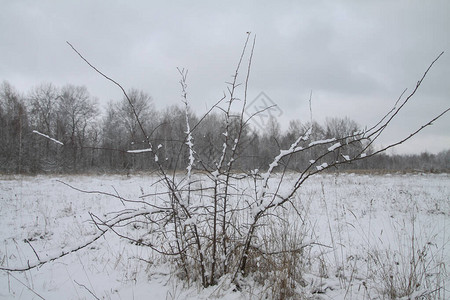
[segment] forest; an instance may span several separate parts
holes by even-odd
[[[126,97],[108,103],[105,109],[99,107],[98,100],[91,96],[86,87],[68,84],[60,88],[50,83],[41,83],[25,93],[19,92],[7,80],[0,83],[0,172],[5,174],[70,173],[130,173],[140,171],[153,171],[158,167],[152,156],[144,150],[149,147],[142,132],[148,132],[151,143],[156,146],[160,163],[168,170],[184,170],[189,153],[186,143],[186,121],[185,108],[180,105],[172,105],[160,111],[155,109],[152,97],[146,92],[130,88],[128,95],[133,104],[137,119]],[[312,141],[346,137],[364,129],[350,118],[329,118],[322,124],[309,120],[291,120],[287,130],[283,132],[277,120],[272,117],[267,121],[268,126],[263,132],[246,125],[241,134],[241,142],[235,165],[238,170],[246,171],[255,169],[266,170],[273,158],[283,149],[287,149],[297,137],[311,127]],[[412,155],[388,155],[384,153],[362,160],[338,166],[342,170],[368,170],[446,172],[450,171],[450,149],[436,154],[424,153]],[[202,170],[214,166],[222,148],[225,116],[219,109],[204,115],[198,115],[189,110],[189,121],[195,148],[195,163],[192,167]],[[288,168],[293,171],[300,170],[314,158],[321,149],[317,147],[291,156]],[[362,143],[349,145],[345,153],[351,156],[366,147]],[[230,124],[231,132],[239,130],[238,115],[235,124]]]

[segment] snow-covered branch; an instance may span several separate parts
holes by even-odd
[[[140,153],[151,152],[154,150],[151,148],[147,148],[145,149],[141,149],[131,150],[127,150],[127,153],[131,153],[135,154]]]
[[[50,136],[47,135],[40,132],[36,130],[33,130],[32,132],[39,135],[44,137],[58,144],[63,145],[65,144],[63,143],[62,142],[50,137]]]

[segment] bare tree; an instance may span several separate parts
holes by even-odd
[[[116,109],[117,117],[120,123],[124,128],[129,138],[130,142],[141,142],[143,137],[138,123],[136,119],[137,117],[141,120],[142,126],[148,130],[150,129],[153,120],[155,116],[152,99],[148,94],[142,91],[135,89],[130,89],[127,93],[131,102],[132,102],[134,108],[134,112],[131,108],[126,98],[124,98],[116,105]],[[134,113],[135,112],[137,116],[136,118]]]
[[[102,167],[108,170],[120,170],[125,169],[129,166],[126,153],[130,142],[125,131],[125,127],[122,125],[121,120],[117,116],[117,104],[111,101],[107,104],[106,113],[103,117],[101,128],[102,128],[101,135],[101,155],[100,159]]]
[[[147,169],[151,166],[143,157],[129,156],[124,153],[129,150],[145,147],[145,141],[147,137],[143,136],[138,122],[134,113],[137,115],[144,129],[148,132],[152,132],[158,122],[156,113],[154,109],[151,96],[144,92],[136,89],[130,89],[127,94],[134,108],[132,108],[125,97],[118,102],[110,102],[107,108],[106,115],[103,119],[103,143],[102,141],[103,152],[108,158],[108,164],[114,168],[123,168],[129,170],[136,168],[141,169]],[[114,154],[114,149],[120,150]]]
[[[93,121],[97,115],[97,109],[95,100],[93,100],[84,86],[80,86],[66,85],[61,89],[61,93],[58,97],[57,124],[57,139],[62,141],[66,145],[64,150],[71,158],[71,166],[73,170],[77,170],[78,164],[78,160],[83,160],[85,155],[83,147],[87,146],[87,138],[89,133],[94,127]]]
[[[41,84],[31,90],[28,94],[27,98],[29,105],[30,125],[33,129],[50,136],[56,136],[57,106],[58,93],[59,93],[58,89],[51,84]],[[47,170],[55,169],[57,162],[55,158],[59,156],[57,152],[61,149],[48,139],[44,139],[36,138],[34,141],[36,149],[39,154],[40,168]]]
[[[1,128],[0,135],[0,159],[3,171],[22,173],[23,169],[23,163],[25,147],[26,147],[24,138],[28,131],[28,118],[26,109],[22,98],[19,94],[8,82],[4,81],[0,86],[0,124]]]

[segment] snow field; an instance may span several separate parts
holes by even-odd
[[[277,218],[266,218],[257,234],[256,244],[267,250],[278,251],[282,245],[301,247],[293,261],[291,256],[279,270],[267,263],[280,263],[273,258],[263,261],[256,257],[254,263],[255,272],[243,281],[247,282],[241,292],[235,292],[225,279],[216,286],[203,289],[195,285],[187,286],[174,275],[176,271],[170,261],[146,247],[136,245],[109,233],[85,248],[26,272],[12,272],[0,271],[0,299],[162,299],[205,299],[213,297],[221,299],[258,299],[268,294],[273,286],[279,286],[287,269],[297,273],[295,292],[306,297],[321,299],[362,299],[387,298],[393,287],[399,290],[409,282],[421,283],[415,289],[417,295],[428,293],[437,287],[442,287],[429,297],[444,300],[450,292],[445,289],[448,278],[445,267],[450,261],[450,239],[445,227],[450,222],[450,176],[427,174],[382,175],[326,174],[313,177],[302,186],[292,203],[276,209]],[[143,195],[160,192],[154,176],[43,176],[31,177],[17,176],[0,178],[0,232],[3,242],[0,252],[1,266],[22,267],[74,248],[99,232],[90,220],[89,212],[103,219],[125,209],[143,207],[138,203],[123,203],[119,200],[105,195],[81,192],[70,188],[67,184],[83,190],[100,191],[136,200]],[[128,235],[137,238],[145,235],[145,225],[119,228]],[[280,190],[287,189],[296,176],[292,173],[286,175]],[[158,201],[158,196],[151,196],[147,201]],[[244,181],[236,189],[246,189]],[[261,276],[269,271],[274,274],[265,277]],[[145,236],[150,240],[163,237]],[[233,201],[239,201],[238,194]]]

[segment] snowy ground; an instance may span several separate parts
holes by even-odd
[[[341,174],[316,176],[304,185],[296,201],[308,224],[307,233],[317,244],[309,248],[307,256],[312,262],[304,277],[306,286],[304,290],[317,299],[381,299],[386,297],[387,275],[407,274],[412,257],[425,272],[422,286],[417,287],[418,293],[427,292],[434,286],[443,286],[435,296],[441,299],[450,298],[450,281],[444,268],[450,264],[450,233],[446,231],[450,220],[450,176],[446,174],[368,175]],[[96,234],[96,228],[91,224],[89,211],[100,217],[125,208],[120,201],[104,195],[82,193],[70,188],[61,181],[84,190],[96,190],[120,195],[126,198],[136,199],[141,195],[156,191],[151,185],[157,178],[150,176],[39,176],[35,177],[0,176],[0,234],[3,244],[0,248],[0,265],[10,267],[27,265],[80,244]],[[265,288],[249,285],[241,292],[233,292],[232,287],[222,284],[203,290],[195,286],[186,287],[172,275],[171,265],[147,248],[135,245],[109,233],[88,247],[42,266],[25,272],[12,272],[0,271],[0,299],[206,299],[210,298],[229,299],[259,299]],[[292,214],[286,217],[295,224],[296,215]],[[130,228],[129,235],[138,234],[137,229]]]

